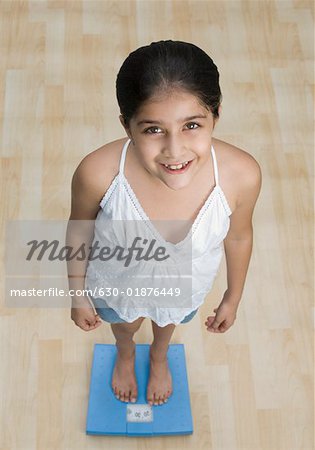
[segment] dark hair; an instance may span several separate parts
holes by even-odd
[[[159,93],[167,92],[170,88],[178,88],[194,94],[198,97],[204,107],[212,112],[214,118],[219,118],[218,110],[222,100],[222,96],[219,84],[219,72],[212,59],[202,50],[194,44],[180,41],[163,40],[158,42],[153,42],[149,45],[141,47],[130,53],[123,63],[118,73],[116,81],[116,94],[121,113],[128,128],[132,117],[136,114],[142,103]]]

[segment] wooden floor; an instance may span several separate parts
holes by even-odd
[[[114,88],[117,71],[130,51],[154,41],[169,39],[193,42],[211,55],[219,68],[223,98],[223,112],[214,136],[248,151],[257,159],[263,171],[263,186],[254,216],[254,248],[246,285],[236,323],[226,334],[214,335],[206,332],[204,320],[220,302],[226,285],[224,260],[212,291],[192,322],[177,327],[171,343],[185,343],[194,425],[194,435],[182,437],[132,438],[85,436],[85,423],[93,343],[115,343],[109,326],[104,324],[94,332],[85,333],[72,323],[68,309],[11,308],[4,301],[4,244],[1,248],[3,301],[0,311],[1,387],[0,450],[140,449],[247,450],[310,450],[314,448],[313,425],[313,331],[314,326],[313,287],[313,101],[314,27],[312,2],[307,0],[271,1],[8,1],[0,3],[0,52],[1,242],[5,242],[5,225],[8,220],[68,220],[70,208],[70,182],[74,169],[83,156],[105,143],[124,136],[119,120]],[[148,319],[136,335],[136,343],[150,343],[153,337]]]

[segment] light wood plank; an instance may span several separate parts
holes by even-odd
[[[0,448],[5,450],[48,449],[154,449],[271,450],[310,450],[314,448],[313,423],[314,357],[314,269],[313,222],[314,142],[314,5],[310,0],[178,1],[47,1],[0,1],[0,118],[1,241],[5,244],[5,225],[8,220],[43,219],[67,220],[70,212],[70,182],[74,170],[85,155],[107,142],[123,137],[124,132],[118,119],[119,111],[115,96],[115,82],[118,69],[128,54],[136,48],[161,39],[182,40],[195,43],[209,53],[219,68],[223,102],[222,116],[216,128],[215,137],[245,149],[257,159],[263,171],[263,185],[254,216],[254,247],[246,284],[235,324],[225,335],[208,334],[203,323],[221,300],[227,282],[224,261],[212,290],[192,322],[176,328],[171,343],[184,343],[195,430],[193,435],[145,439],[85,436],[85,424],[93,345],[98,342],[114,344],[115,340],[107,323],[92,333],[85,333],[73,325],[68,309],[11,308],[3,293],[0,307],[1,391],[0,424]],[[151,323],[145,320],[135,339],[137,343],[152,343]],[[1,289],[5,292],[4,245],[1,245]]]

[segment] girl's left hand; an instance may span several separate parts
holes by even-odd
[[[236,314],[237,308],[234,304],[230,303],[224,298],[223,299],[218,307],[213,310],[217,314],[214,316],[208,316],[205,324],[207,328],[207,331],[212,332],[219,333],[223,333],[229,329],[233,324],[236,318]]]

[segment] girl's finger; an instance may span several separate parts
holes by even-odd
[[[216,319],[212,322],[211,327],[213,329],[218,329],[221,323],[218,319]]]
[[[216,319],[212,318],[211,320],[207,320],[205,323],[205,325],[210,326],[211,326],[211,325],[214,321]]]

